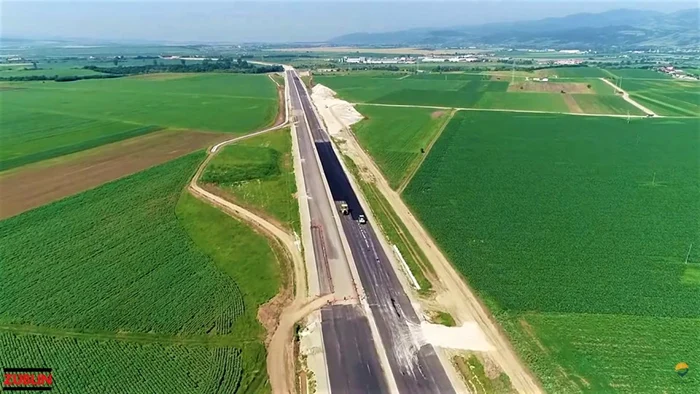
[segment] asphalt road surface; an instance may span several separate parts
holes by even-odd
[[[332,393],[388,393],[389,391],[370,330],[369,321],[359,305],[335,305],[321,308],[321,326],[330,384]],[[355,296],[354,284],[340,239],[340,234],[332,215],[333,206],[330,202],[322,180],[323,175],[316,159],[311,135],[303,118],[303,108],[297,93],[297,86],[293,83],[290,87],[291,105],[291,113],[298,118],[296,124],[302,168],[309,207],[312,229],[311,233],[319,280],[320,291],[323,295],[334,291],[339,298],[345,294]],[[288,71],[288,81],[293,81],[296,73]],[[304,94],[303,90],[298,94]]]
[[[330,377],[331,393],[389,393],[376,351],[371,352],[367,349],[376,349],[367,319],[359,305],[335,305],[321,309],[322,319],[322,330],[324,338],[324,347],[326,351],[326,359]]]
[[[322,164],[323,170],[335,202],[346,201],[350,209],[350,215],[343,216],[341,221],[364,289],[397,385],[399,393],[455,393],[445,370],[439,360],[432,345],[426,344],[420,331],[420,321],[374,231],[371,226],[359,224],[357,218],[364,211],[332,147],[327,133],[323,128],[313,109],[308,96],[302,86],[302,82],[294,75],[292,81],[301,98],[301,104],[308,120],[312,136]]]

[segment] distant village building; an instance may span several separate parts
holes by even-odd
[[[558,65],[577,65],[582,63],[584,61],[581,59],[561,59],[563,60],[559,60],[555,61],[555,64]]]

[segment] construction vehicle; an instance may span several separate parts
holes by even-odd
[[[348,204],[344,201],[340,201],[340,212],[344,215],[348,215],[349,213],[349,209]]]

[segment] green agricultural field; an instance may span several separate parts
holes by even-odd
[[[280,130],[263,134],[225,147],[213,158],[202,175],[201,181],[215,185],[227,192],[229,198],[279,222],[290,229],[300,233],[299,209],[295,195],[297,190],[293,167],[291,134],[289,127]]]
[[[147,125],[95,118],[84,118],[72,116],[68,114],[60,114],[19,109],[5,111],[5,105],[0,109],[1,115],[0,122],[2,126],[0,134],[0,171],[39,161],[56,157],[76,152],[148,133],[161,128],[153,125]]]
[[[672,79],[672,77],[667,74],[652,70],[648,69],[628,68],[621,68],[617,69],[606,69],[605,71],[614,76],[619,78],[628,79]]]
[[[549,392],[657,392],[696,393],[700,383],[700,374],[692,373],[681,380],[672,367],[680,361],[700,366],[700,356],[694,344],[700,333],[700,233],[696,214],[700,211],[700,162],[695,159],[700,149],[700,127],[697,119],[632,119],[560,115],[502,113],[463,111],[453,118],[404,192],[405,199],[458,268],[482,297]]]
[[[491,108],[500,109],[530,110],[539,111],[560,112],[565,113],[570,111],[564,99],[561,93],[549,93],[529,92],[525,93],[517,92],[487,92],[481,98],[475,107],[489,110]]]
[[[676,116],[700,116],[700,82],[694,81],[662,80],[623,80],[623,87],[630,95],[635,100],[661,115]]]
[[[148,332],[178,334],[230,333],[234,322],[244,311],[243,299],[238,287],[212,264],[207,256],[197,249],[174,215],[174,208],[182,189],[203,157],[203,153],[197,153],[5,220],[0,221],[1,253],[10,263],[3,268],[3,286],[0,290],[0,322],[7,324],[26,324],[71,329]],[[28,284],[26,278],[37,278]],[[48,276],[52,280],[38,280]]]
[[[137,383],[147,391],[155,391],[149,385],[172,387],[168,392],[191,392],[207,387],[223,387],[232,392],[237,387],[253,392],[269,391],[265,369],[264,331],[257,320],[257,308],[276,294],[281,282],[278,265],[278,253],[269,246],[265,239],[243,224],[182,191],[205,155],[198,152],[0,222],[0,254],[6,258],[0,277],[0,341],[18,349],[0,352],[1,365],[42,363],[55,369],[56,379],[63,378],[63,392],[110,392],[112,387],[125,383],[124,375],[145,365],[160,365],[178,377],[158,375]],[[94,365],[116,372],[99,374],[105,378],[89,388],[74,390],[75,385],[84,385],[94,374]]]
[[[240,350],[233,348],[212,348],[199,345],[180,345],[142,344],[113,340],[78,339],[31,335],[17,335],[0,332],[0,364],[4,367],[45,367],[53,369],[53,393],[93,393],[97,394],[111,392],[166,392],[173,393],[196,392],[235,392],[240,383],[242,370]]]
[[[579,94],[571,94],[577,104],[581,109],[583,113],[596,114],[616,114],[623,115],[627,114],[634,115],[644,115],[643,111],[626,101],[622,98],[611,94],[605,95]]]
[[[568,75],[577,76],[561,82],[571,82],[588,83],[595,94],[576,94],[572,97],[565,97],[559,91],[553,92],[507,91],[511,78],[505,74],[432,73],[412,74],[401,76],[383,74],[369,75],[362,73],[343,75],[320,75],[315,77],[316,82],[327,86],[336,91],[341,98],[357,103],[372,103],[417,106],[431,106],[451,108],[470,108],[537,111],[562,113],[575,112],[610,114],[631,114],[644,115],[641,111],[614,94],[613,90],[598,79],[584,78],[574,73],[579,68],[570,68]],[[524,80],[519,76],[519,82]]]
[[[33,69],[31,65],[24,67],[0,67],[0,78],[38,76],[73,76],[96,75],[102,74],[91,70],[76,68],[45,68]]]
[[[505,92],[509,83],[505,81],[491,81],[489,76],[477,74],[419,74],[400,79],[396,76],[365,76],[360,74],[347,76],[318,76],[314,78],[315,82],[325,85],[336,91],[341,97],[351,102],[438,106],[447,107],[474,107],[485,92]]]
[[[535,71],[538,75],[551,76],[556,76],[560,78],[597,78],[610,76],[604,71],[597,67],[555,67],[557,68],[544,69]]]
[[[420,149],[427,149],[434,138],[449,116],[448,111],[437,111],[433,109],[398,107],[388,107],[364,105],[358,105],[357,109],[367,118],[353,126],[353,131],[362,145],[373,157],[389,182],[393,189],[398,188],[409,174],[418,166],[423,156]]]
[[[0,170],[74,152],[138,135],[163,127],[219,131],[243,134],[271,124],[276,117],[278,106],[275,84],[265,75],[217,74],[152,74],[138,77],[67,82],[28,82],[3,84],[0,92]]]

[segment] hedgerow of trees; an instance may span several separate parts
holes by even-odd
[[[163,72],[176,73],[224,72],[243,73],[258,73],[279,72],[283,71],[283,67],[276,65],[256,65],[248,62],[240,58],[236,60],[229,58],[221,58],[215,61],[206,59],[197,64],[159,64],[155,63],[151,65],[125,66],[109,67],[85,66],[83,68],[107,74],[131,75],[138,74]]]

